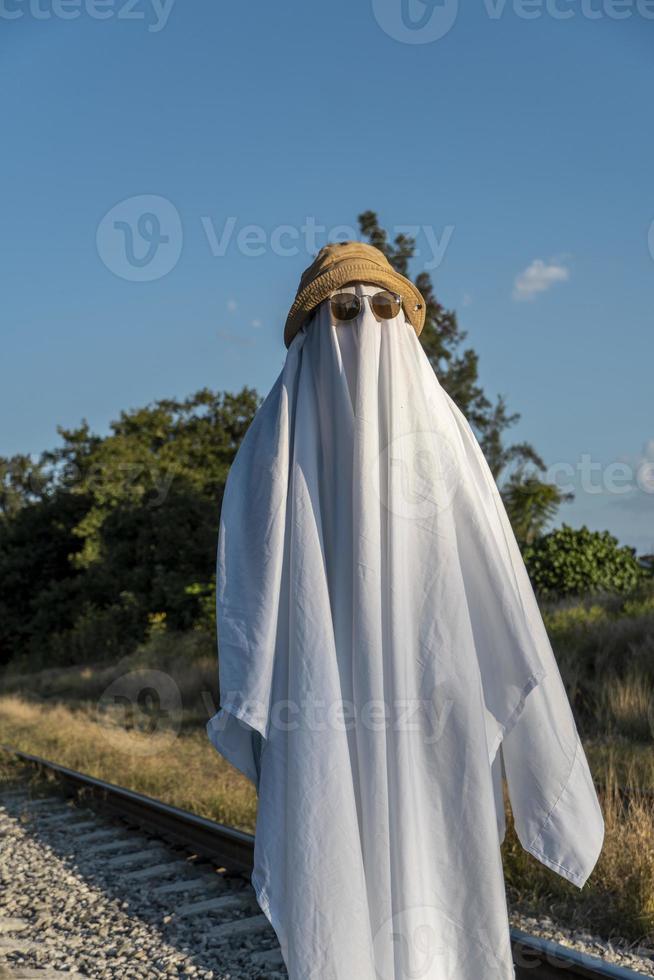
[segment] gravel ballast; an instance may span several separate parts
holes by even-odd
[[[57,797],[30,800],[25,791],[0,792],[0,977],[21,977],[130,978],[186,977],[203,980],[281,980],[286,976],[274,932],[256,904],[253,890],[243,877],[229,877],[138,832],[67,803]]]
[[[0,792],[0,980],[38,978],[130,978],[186,977],[201,980],[284,980],[287,976],[273,929],[257,904],[253,890],[244,876],[231,876],[153,837],[53,795],[31,797],[27,788],[10,784]],[[514,910],[509,914],[512,927],[654,978],[654,951],[606,941],[581,930],[565,929],[547,917],[524,915]]]

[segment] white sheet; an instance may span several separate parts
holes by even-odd
[[[379,323],[367,304],[356,322],[334,326],[326,302],[289,345],[285,365],[249,428],[229,474],[221,513],[217,571],[217,603],[221,707],[206,728],[215,747],[257,785],[259,795],[253,880],[259,903],[276,931],[291,980],[497,980],[514,977],[499,843],[505,830],[499,767],[503,758],[520,841],[534,856],[581,888],[602,849],[604,822],[568,701],[521,556],[490,470],[466,419],[440,385],[414,332],[402,315]],[[373,293],[377,287],[357,284],[357,293]]]

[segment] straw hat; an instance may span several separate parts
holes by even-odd
[[[425,323],[426,305],[420,292],[410,280],[394,270],[384,253],[372,245],[356,241],[329,244],[321,249],[312,263],[302,275],[296,296],[288,314],[284,331],[284,341],[287,348],[302,325],[316,307],[336,289],[353,282],[369,282],[397,293],[401,296],[405,315],[419,336]]]

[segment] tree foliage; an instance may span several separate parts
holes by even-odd
[[[557,512],[561,501],[571,499],[573,495],[569,493],[564,494],[554,485],[540,480],[532,476],[524,476],[520,469],[510,476],[502,488],[502,497],[517,540],[522,547],[533,543],[544,531]]]
[[[639,583],[644,575],[633,548],[619,545],[617,539],[607,531],[590,531],[585,525],[578,529],[563,523],[561,527],[538,538],[524,549],[523,556],[531,579],[539,593],[544,596],[553,597],[609,592],[624,593],[632,591]]]
[[[22,655],[32,662],[64,663],[125,652],[146,634],[151,614],[161,614],[173,629],[189,629],[203,610],[203,595],[213,576],[220,505],[228,470],[261,399],[248,387],[235,395],[202,390],[184,401],[163,400],[144,408],[122,413],[105,438],[92,434],[86,422],[76,429],[58,429],[62,445],[43,454],[38,462],[2,460],[4,503],[0,521],[0,663]]]

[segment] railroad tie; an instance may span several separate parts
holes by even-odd
[[[223,891],[228,887],[223,879],[217,875],[204,875],[201,877],[193,877],[185,879],[172,881],[155,887],[151,890],[152,894],[158,897],[180,892],[200,890],[200,889],[211,890],[219,889]],[[135,875],[140,874],[137,871]]]
[[[3,805],[5,801],[12,801],[28,800],[31,798],[26,794],[24,789],[11,790],[3,791],[0,800],[0,805]]]
[[[75,843],[84,847],[88,845],[115,840],[117,832],[115,828],[97,829],[97,822],[94,824],[89,824],[89,828],[90,832],[81,834],[75,837]],[[77,826],[74,828],[77,833],[78,828]],[[128,838],[119,838],[124,840]]]
[[[44,950],[44,944],[34,941],[17,938],[9,934],[4,934],[0,936],[0,954],[5,954],[9,952],[28,953]]]
[[[104,867],[111,870],[125,868],[135,863],[144,862],[149,862],[155,859],[161,861],[161,859],[170,856],[170,852],[159,846],[140,850],[132,851],[113,858],[105,863]]]
[[[273,931],[269,921],[264,914],[260,914],[244,918],[240,918],[232,921],[215,927],[205,933],[206,938],[222,941],[228,941],[233,938],[250,934],[261,932],[268,930]]]
[[[148,881],[155,878],[169,877],[171,875],[188,870],[188,862],[181,860],[169,860],[168,862],[138,869],[133,871],[129,871],[123,876],[126,881]],[[184,882],[176,881],[174,884],[178,886],[183,886]],[[152,890],[155,894],[159,893],[160,889],[156,888]]]
[[[10,917],[0,917],[0,934],[19,932],[29,927],[29,923],[21,919]]]
[[[82,974],[45,968],[43,969],[19,969],[15,971],[3,973],[0,966],[0,980],[32,980],[88,980]]]
[[[79,832],[97,828],[97,820],[90,820],[85,818],[81,821],[74,812],[66,815],[56,814],[44,816],[39,815],[37,819],[32,821],[39,830],[56,830],[60,827],[66,830],[74,831],[76,836],[76,842],[79,838],[77,836]]]
[[[41,943],[23,939],[14,935],[16,933],[21,933],[24,929],[29,928],[29,923],[21,919],[14,917],[2,917],[0,920],[0,954],[4,954],[12,952],[23,953],[27,953],[39,951],[47,947]]]
[[[237,893],[235,894],[227,894],[216,898],[193,902],[178,906],[174,911],[176,918],[180,919],[215,911],[247,910],[256,905],[254,895],[247,893]]]
[[[66,811],[64,805],[55,800],[53,801],[52,797],[36,798],[25,797],[11,801],[13,806],[21,807],[25,808],[26,807],[37,809],[44,806],[48,806],[52,809],[56,809],[62,812]]]
[[[127,849],[136,846],[142,848],[148,842],[145,838],[133,836],[123,833],[116,834],[113,839],[106,843],[93,847],[93,855],[109,855],[117,851],[123,851],[126,853]]]

